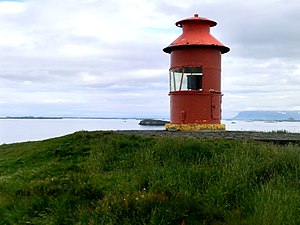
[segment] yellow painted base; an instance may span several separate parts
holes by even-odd
[[[177,131],[181,130],[182,131],[196,131],[205,130],[218,131],[225,130],[225,124],[175,124],[167,123],[169,124],[165,124],[166,131],[167,130],[172,131],[176,130]]]

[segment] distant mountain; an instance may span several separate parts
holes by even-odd
[[[42,117],[27,116],[7,116],[5,117],[0,117],[0,119],[63,119],[63,117],[46,117],[40,116]]]
[[[245,120],[272,121],[300,121],[300,111],[242,111],[235,117],[231,119],[236,120]]]

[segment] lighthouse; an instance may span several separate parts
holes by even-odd
[[[222,100],[221,83],[221,55],[231,50],[210,34],[210,28],[216,26],[216,22],[199,16],[197,13],[192,17],[176,22],[176,26],[182,29],[182,34],[167,47],[162,50],[170,55],[169,83],[170,109],[170,123],[166,124],[166,130],[225,130],[225,125],[221,123],[221,104]]]

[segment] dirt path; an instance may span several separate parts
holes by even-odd
[[[143,135],[152,136],[175,137],[185,137],[194,138],[213,139],[217,139],[240,140],[254,140],[261,141],[272,142],[280,144],[291,143],[300,143],[300,133],[282,133],[260,132],[238,131],[213,131],[215,132],[209,131],[179,131],[173,132],[162,130],[125,130],[123,131],[114,131],[115,133],[124,134],[128,134]]]

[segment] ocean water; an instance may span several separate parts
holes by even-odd
[[[134,119],[0,119],[0,144],[6,143],[6,144],[10,143],[31,141],[42,140],[55,137],[61,136],[79,131],[85,130],[89,131],[102,130],[131,130],[150,129],[161,130],[165,128],[162,126],[140,126],[139,124],[140,120]]]
[[[83,130],[91,131],[100,130],[164,130],[164,126],[140,126],[139,124],[140,120],[136,119],[0,119],[0,144],[41,140],[61,136]],[[233,121],[225,120],[221,122],[226,124],[226,130],[237,131],[274,131],[283,130],[295,133],[300,133],[300,122],[275,122],[253,121]]]
[[[236,121],[224,120],[223,123],[226,124],[226,130],[239,131],[262,131],[266,132],[279,131],[285,131],[293,133],[300,133],[300,122],[288,122],[282,121],[284,122],[268,121]]]

